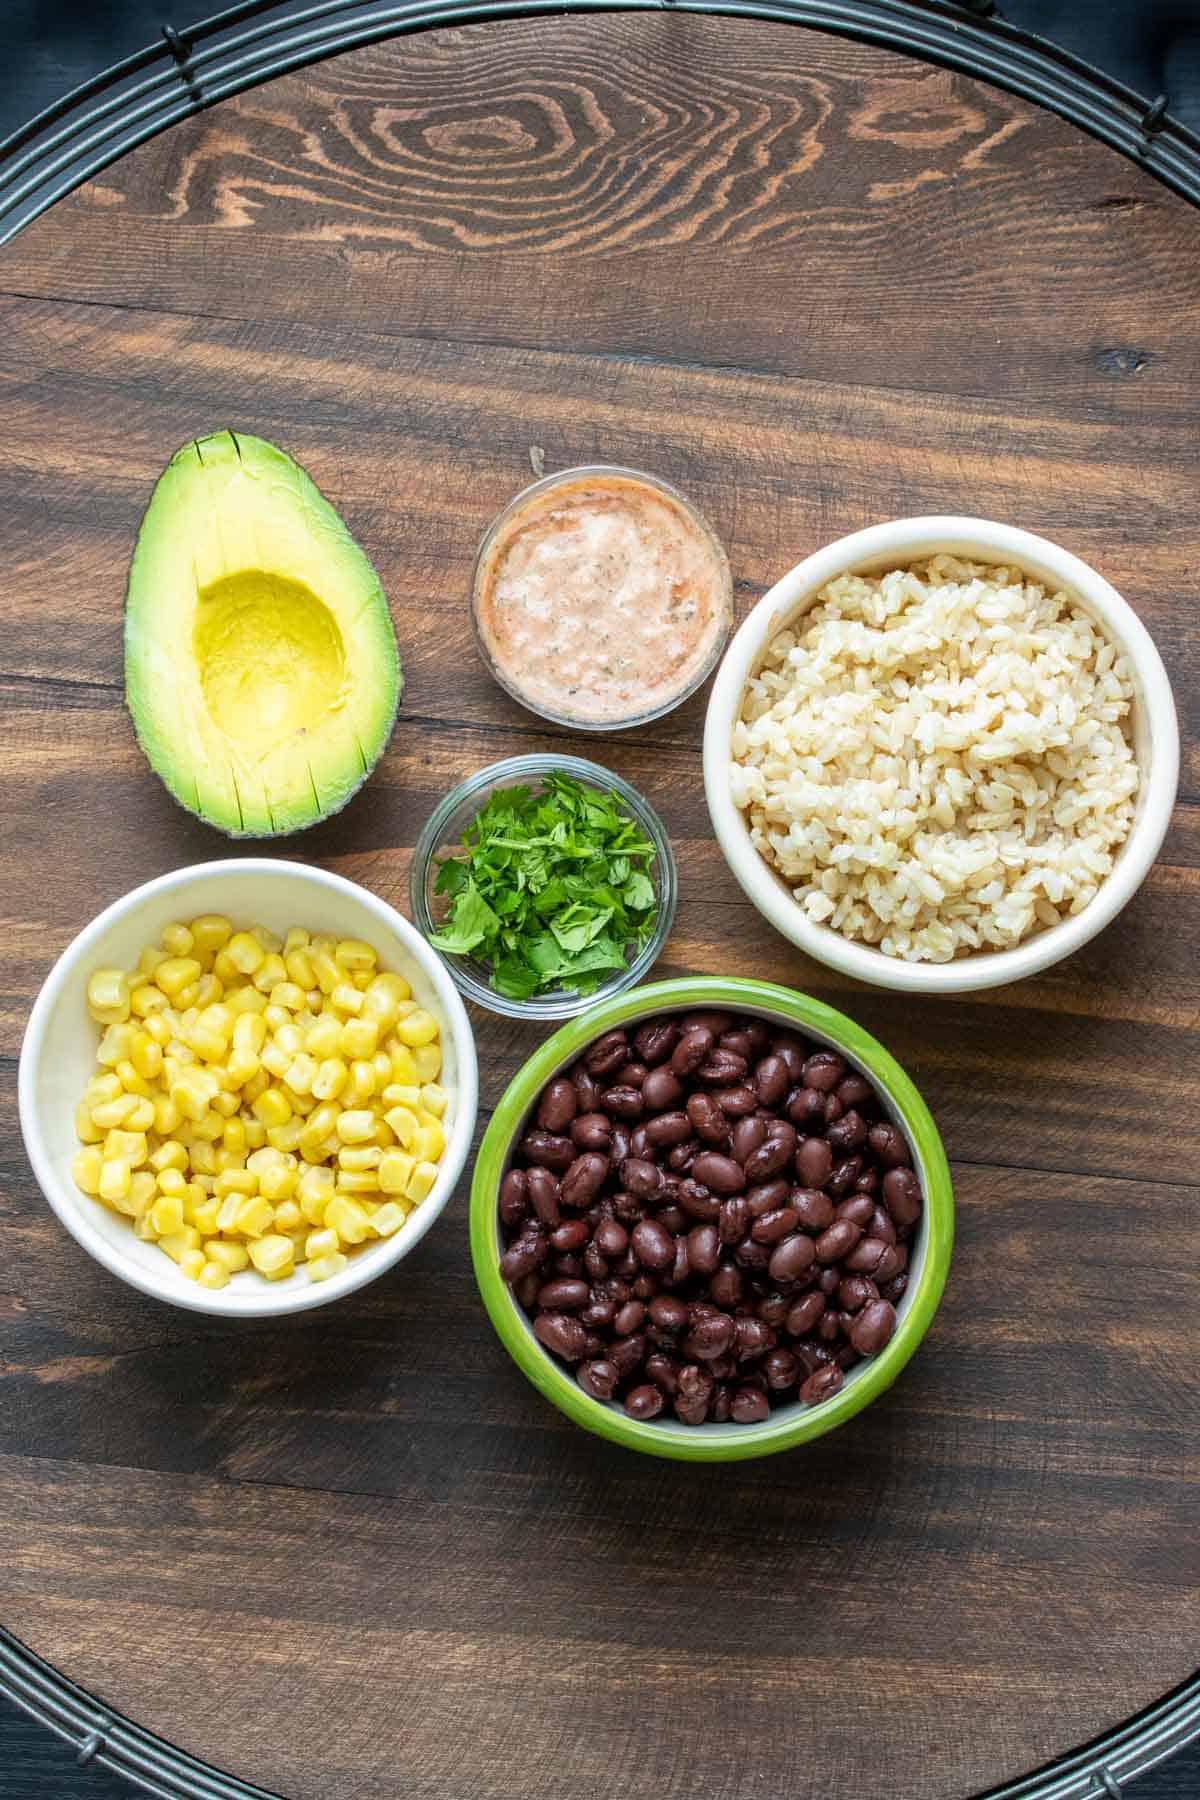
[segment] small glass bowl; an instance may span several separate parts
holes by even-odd
[[[673,924],[677,898],[677,869],[666,829],[648,803],[631,785],[596,763],[567,755],[532,754],[506,759],[482,769],[450,792],[432,812],[415,847],[410,870],[411,911],[414,923],[427,939],[440,928],[447,906],[434,890],[442,851],[460,851],[463,834],[496,789],[522,785],[536,786],[547,773],[562,773],[603,792],[615,791],[656,849],[648,873],[655,889],[658,911],[653,935],[633,960],[586,996],[564,988],[521,1001],[499,994],[489,986],[487,965],[470,956],[439,952],[460,994],[489,1011],[517,1019],[564,1020],[630,989],[647,974],[659,956]]]
[[[620,465],[581,465],[548,474],[520,491],[499,513],[484,534],[476,554],[471,581],[471,619],[479,656],[497,684],[526,710],[554,724],[581,732],[606,732],[623,731],[652,722],[675,710],[701,688],[718,664],[729,641],[734,619],[733,579],[727,555],[711,524],[677,488],[652,474]],[[642,484],[675,504],[712,550],[720,580],[719,621],[709,653],[680,687],[659,705],[615,719],[585,719],[539,704],[514,681],[493,656],[480,622],[479,605],[481,579],[491,547],[504,525],[534,500],[556,488],[605,479]]]

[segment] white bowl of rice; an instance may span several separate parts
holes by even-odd
[[[1174,808],[1180,744],[1170,685],[1155,645],[1128,603],[1089,565],[1040,536],[983,519],[933,516],[892,521],[844,537],[798,564],[765,595],[733,638],[711,689],[704,740],[705,789],[718,842],[746,895],[781,933],[815,959],[868,983],[914,992],[963,992],[1020,980],[1070,955],[1111,921],[1137,890],[1158,852]]]

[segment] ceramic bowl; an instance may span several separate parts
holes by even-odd
[[[1050,541],[1010,526],[968,517],[916,517],[877,525],[843,538],[805,559],[773,586],[739,628],[715,678],[707,711],[704,744],[704,785],[716,836],[729,866],[750,900],[781,934],[819,962],[874,985],[911,992],[958,993],[996,986],[1032,975],[1071,955],[1113,920],[1140,886],[1160,850],[1174,804],[1179,769],[1179,734],[1169,681],[1154,642],[1130,606],[1104,578],[1080,559]],[[809,609],[827,582],[845,573],[878,573],[945,551],[984,563],[1016,565],[1040,583],[1069,590],[1129,661],[1135,692],[1131,730],[1141,777],[1134,823],[1109,875],[1084,910],[1006,950],[973,952],[946,964],[914,963],[890,956],[811,920],[754,847],[744,814],[733,803],[729,782],[730,743],[746,683],[778,632]]]
[[[529,1059],[506,1090],[484,1138],[475,1166],[471,1197],[471,1245],[476,1275],[487,1310],[506,1349],[534,1387],[577,1424],[629,1449],[686,1461],[731,1461],[767,1455],[807,1443],[849,1420],[889,1387],[917,1349],[935,1314],[947,1275],[953,1243],[954,1211],[950,1172],[938,1131],[912,1080],[877,1040],[842,1014],[812,998],[775,985],[750,980],[698,977],[655,983],[601,1004],[561,1029]],[[712,1424],[686,1426],[665,1413],[651,1422],[631,1419],[619,1404],[598,1401],[582,1391],[569,1370],[542,1348],[498,1268],[502,1247],[497,1204],[500,1183],[545,1083],[576,1060],[598,1036],[617,1025],[632,1027],[658,1012],[717,1006],[757,1016],[800,1034],[816,1046],[833,1048],[872,1082],[890,1118],[906,1134],[926,1200],[911,1250],[909,1286],[898,1304],[898,1326],[882,1353],[852,1368],[840,1393],[811,1409],[796,1402],[775,1409],[760,1425]]]
[[[468,1154],[477,1111],[477,1066],[473,1035],[464,1007],[440,959],[406,920],[364,888],[320,869],[273,859],[247,858],[205,864],[176,871],[137,888],[107,908],[70,943],[49,974],[32,1009],[22,1048],[18,1084],[21,1129],[33,1170],[51,1207],[78,1242],[109,1271],[147,1295],[193,1311],[240,1317],[275,1316],[325,1305],[365,1285],[404,1258],[437,1220],[453,1191]],[[232,1277],[226,1288],[210,1292],[187,1278],[155,1244],[137,1239],[131,1221],[78,1190],[69,1174],[78,1148],[73,1114],[87,1078],[95,1071],[99,1029],[87,1014],[86,989],[91,972],[101,966],[132,967],[141,949],[155,942],[167,923],[219,912],[241,925],[260,924],[282,935],[290,925],[362,939],[377,949],[382,967],[405,976],[417,1000],[439,1021],[444,1060],[441,1082],[449,1089],[446,1125],[447,1142],[435,1187],[395,1235],[354,1250],[344,1271],[321,1283],[310,1283],[302,1266],[288,1279],[272,1284],[251,1269]]]

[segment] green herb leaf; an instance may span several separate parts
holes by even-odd
[[[538,793],[526,786],[497,790],[463,833],[462,854],[440,863],[434,890],[451,901],[445,922],[429,941],[450,954],[471,955],[488,966],[492,990],[518,1000],[562,987],[585,995],[596,990],[610,972],[624,967],[652,936],[657,914],[656,890],[649,872],[656,850],[617,795],[593,789],[564,774],[551,773]]]

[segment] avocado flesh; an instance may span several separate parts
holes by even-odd
[[[403,680],[390,613],[375,570],[338,515],[304,471],[278,448],[259,438],[223,431],[192,441],[174,455],[156,486],[142,524],[130,572],[125,623],[126,694],[138,739],[153,768],[181,805],[232,836],[270,836],[303,829],[343,807],[374,766],[394,724]]]

